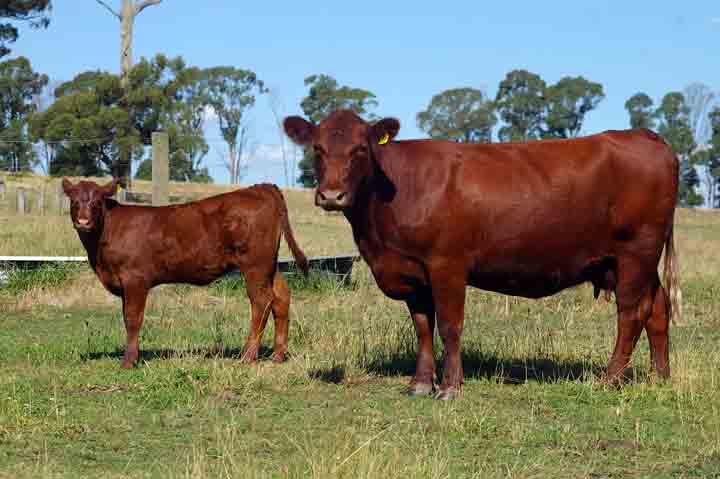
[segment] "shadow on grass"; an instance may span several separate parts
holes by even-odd
[[[202,347],[187,349],[174,349],[170,348],[150,349],[141,349],[139,356],[139,361],[146,361],[161,360],[188,356],[206,358],[240,359],[242,348],[238,347],[216,347]],[[94,352],[85,353],[81,355],[81,360],[88,361],[104,359],[108,358],[122,360],[124,356],[124,350],[119,349],[114,351]],[[269,359],[272,353],[272,349],[262,345],[258,354],[258,360],[265,360]]]
[[[560,381],[586,381],[592,378],[599,379],[606,373],[606,365],[588,361],[559,360],[554,358],[533,357],[529,358],[501,358],[493,354],[488,354],[480,351],[473,350],[462,353],[462,361],[465,378],[497,380],[505,384],[521,384],[531,380],[541,383],[554,383]],[[386,357],[372,361],[364,368],[370,373],[383,376],[396,376],[400,375],[411,376],[415,374],[416,356],[414,352],[398,352]],[[641,369],[628,368],[625,373],[626,378],[637,380],[647,379],[647,372]],[[438,377],[441,377],[441,361],[438,361]]]

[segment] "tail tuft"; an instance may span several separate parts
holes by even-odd
[[[664,277],[663,279],[669,300],[668,311],[671,321],[678,325],[682,318],[682,294],[679,287],[678,276],[678,261],[677,254],[674,247],[674,225],[671,225],[665,244]]]

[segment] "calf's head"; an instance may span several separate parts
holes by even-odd
[[[332,113],[317,125],[309,122],[298,116],[287,117],[284,121],[285,132],[294,142],[305,147],[311,151],[314,157],[314,170],[318,184],[315,196],[315,204],[326,210],[340,210],[352,207],[359,188],[367,180],[371,178],[375,170],[376,156],[381,148],[396,136],[400,127],[399,121],[393,118],[386,118],[371,124],[366,122],[350,110],[339,110]]]
[[[114,179],[108,184],[101,186],[89,181],[81,181],[75,184],[66,179],[62,179],[62,186],[65,193],[71,200],[71,218],[75,229],[79,231],[88,232],[98,228],[102,225],[106,207],[105,200],[114,194],[117,188],[118,180]]]

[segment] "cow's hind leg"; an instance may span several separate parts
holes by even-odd
[[[428,395],[433,392],[433,381],[435,373],[435,361],[433,345],[433,338],[435,326],[435,309],[430,291],[424,291],[417,294],[407,301],[408,306],[415,328],[418,341],[416,371],[407,393],[412,396]]]
[[[123,313],[127,336],[126,350],[122,364],[122,368],[131,368],[137,362],[139,355],[139,335],[144,319],[144,312],[148,291],[146,287],[132,283],[124,286],[122,297],[123,299]]]
[[[656,296],[659,286],[659,280],[656,272],[644,274],[640,265],[621,263],[616,294],[618,314],[618,331],[614,351],[609,362],[606,380],[611,383],[620,383],[625,379],[624,372],[630,362],[632,353],[642,331],[646,326],[653,312]]]
[[[274,320],[274,340],[273,353],[271,357],[272,361],[279,363],[285,360],[288,348],[289,310],[291,299],[290,291],[287,283],[282,274],[278,271],[276,271],[273,283],[273,292],[274,298],[271,306]]]
[[[247,289],[247,294],[250,301],[251,309],[251,319],[249,331],[246,341],[241,354],[241,361],[247,363],[253,363],[257,358],[263,333],[272,307],[274,297],[273,290],[273,274],[264,272],[249,271],[245,273]]]
[[[666,379],[670,377],[669,354],[669,326],[670,320],[668,308],[668,299],[663,286],[659,286],[656,291],[653,306],[652,313],[645,327],[650,345],[651,361],[652,366],[657,375],[661,378]]]

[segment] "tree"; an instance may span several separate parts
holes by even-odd
[[[229,154],[227,163],[230,176],[230,182],[234,184],[239,183],[241,171],[240,164],[242,157],[242,152],[237,148],[245,146],[243,142],[239,140],[246,137],[248,131],[243,122],[243,114],[255,104],[255,96],[266,92],[263,82],[259,80],[254,72],[235,68],[230,66],[220,66],[204,70],[204,80],[206,87],[207,105],[212,108],[216,116],[221,134],[227,145]]]
[[[30,132],[32,140],[55,144],[56,155],[49,171],[51,175],[72,175],[93,176],[116,173],[119,145],[123,144],[130,148],[142,149],[138,132],[128,127],[130,120],[128,113],[119,103],[123,95],[118,76],[106,72],[96,71],[89,71],[78,74],[73,80],[61,84],[55,90],[56,101],[43,112],[33,115],[30,122]]]
[[[145,0],[141,1],[127,0],[122,0],[121,7],[118,11],[115,10],[103,0],[95,0],[120,21],[121,25],[120,58],[120,84],[124,94],[128,95],[131,81],[130,77],[133,66],[132,51],[133,30],[136,17],[147,7],[160,4],[163,0]],[[121,180],[121,184],[128,186],[132,157],[132,151],[126,145],[121,145],[120,155],[115,173]]]
[[[5,0],[0,3],[0,18],[15,21],[27,22],[32,28],[46,28],[49,24],[49,13],[51,9],[51,0]],[[19,36],[17,28],[9,23],[0,23],[0,58],[9,54],[10,50],[6,45],[15,42]]]
[[[35,97],[41,92],[48,82],[48,77],[34,71],[29,60],[23,56],[0,63],[0,169],[12,171],[29,170],[35,163],[35,154],[31,145],[28,140],[27,125],[30,117],[36,109]]]
[[[205,101],[200,70],[186,66],[181,57],[169,59],[163,55],[158,55],[151,60],[142,59],[134,66],[130,74],[127,94],[122,88],[119,76],[104,72],[92,71],[79,74],[72,81],[61,84],[55,91],[57,99],[45,112],[34,116],[30,126],[34,139],[57,143],[57,154],[50,174],[72,173],[81,175],[110,174],[119,178],[123,170],[118,160],[123,150],[142,156],[146,146],[150,146],[152,132],[162,130],[169,132],[171,164],[173,179],[192,180],[203,174],[200,163],[208,148],[202,133],[202,120]]]
[[[630,118],[630,124],[631,128],[640,128],[655,129],[655,113],[653,107],[653,101],[646,93],[638,92],[625,102],[625,107],[629,114]]]
[[[696,146],[689,122],[689,109],[686,104],[683,94],[679,92],[672,92],[665,95],[660,106],[655,112],[658,119],[658,132],[671,147],[678,156],[680,163],[679,203],[685,206],[693,206],[697,201],[698,194],[694,188],[700,183],[691,155]]]
[[[427,133],[430,137],[468,143],[487,143],[491,142],[492,129],[497,122],[492,102],[486,100],[482,91],[471,88],[457,88],[444,91],[433,97],[427,109],[417,114],[418,127]]]
[[[374,118],[370,110],[378,106],[375,95],[371,91],[345,86],[340,86],[334,78],[324,74],[308,76],[304,81],[305,86],[309,87],[308,93],[302,100],[300,105],[305,115],[314,123],[318,123],[332,112],[341,109],[349,109],[369,120]],[[313,153],[305,147],[303,158],[298,164],[301,174],[298,180],[304,187],[313,187],[317,185],[313,167]]]
[[[268,101],[278,133],[280,142],[281,157],[283,165],[284,179],[286,188],[290,186],[290,172],[294,171],[289,168],[288,162],[287,145],[284,137],[286,137],[283,126],[283,119],[285,109],[277,89],[268,89]]]
[[[567,138],[574,138],[580,134],[585,115],[596,108],[605,97],[602,85],[589,81],[581,76],[576,77],[564,77],[555,84],[547,88],[544,95],[546,103],[546,110],[544,120],[545,125],[543,137]]]
[[[717,195],[717,190],[720,183],[720,107],[715,107],[708,115],[709,123],[711,131],[710,146],[708,153],[708,159],[707,163],[709,183],[710,199],[710,207],[720,207],[720,199]]]
[[[711,135],[711,126],[709,120],[709,115],[715,96],[714,92],[706,85],[699,82],[695,82],[685,87],[683,91],[683,95],[685,99],[685,103],[689,109],[688,116],[689,125],[696,143],[701,145],[708,141]]]
[[[500,141],[504,142],[515,141],[523,141],[540,138],[542,134],[543,116],[546,106],[545,94],[546,84],[538,75],[525,70],[514,70],[509,72],[499,86],[495,101],[495,107],[505,125],[500,130],[498,134]]]

